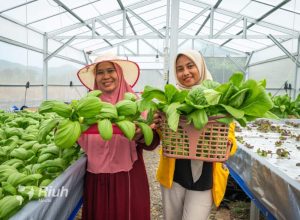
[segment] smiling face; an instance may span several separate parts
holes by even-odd
[[[186,56],[184,55],[179,55],[176,61],[176,73],[179,83],[186,87],[190,87],[195,85],[199,82],[200,78],[200,75],[197,67],[193,61]]]
[[[97,88],[103,92],[105,93],[109,93],[114,91],[118,86],[119,82],[119,79],[115,68],[112,62],[100,62],[96,67],[96,80]]]

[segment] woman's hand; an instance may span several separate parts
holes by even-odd
[[[161,114],[155,113],[153,117],[153,121],[151,125],[150,126],[151,128],[156,130],[157,129],[161,128],[162,119],[160,115]]]
[[[142,138],[143,140],[143,135],[142,131],[140,127],[136,126],[135,134],[134,139],[136,141],[141,141]]]
[[[156,112],[153,116],[153,121],[150,125],[151,128],[155,130],[160,128],[161,127],[161,123],[162,121],[161,116],[157,113]],[[142,141],[143,137],[143,135],[142,131],[140,127],[136,126],[135,134],[134,139],[136,141],[140,141],[138,142]]]

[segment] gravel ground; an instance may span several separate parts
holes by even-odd
[[[143,155],[144,157],[145,164],[150,188],[151,211],[151,219],[154,220],[163,220],[163,215],[161,197],[160,185],[159,184],[156,180],[156,173],[158,165],[159,159],[159,148],[157,148],[153,151],[144,151]]]

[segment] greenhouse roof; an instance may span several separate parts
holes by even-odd
[[[102,51],[122,44],[128,52],[135,53],[131,48],[125,46],[125,43],[133,42],[139,39],[159,53],[163,51],[158,45],[171,33],[173,23],[170,15],[174,10],[172,4],[176,1],[162,0],[146,0],[142,1],[134,0],[17,0],[13,1],[2,1],[0,7],[0,17],[26,27],[30,30],[42,34],[46,33],[47,37],[86,52],[92,55]],[[300,27],[300,2],[296,0],[241,0],[237,1],[231,0],[180,0],[178,22],[178,39],[181,44],[189,40],[198,40],[216,44],[222,47],[245,53],[259,50],[292,39],[299,39]]]

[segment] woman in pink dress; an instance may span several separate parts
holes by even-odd
[[[154,150],[159,144],[159,137],[155,130],[160,125],[160,119],[155,115],[152,126],[154,133],[154,137],[150,146],[146,146],[140,129],[136,129],[136,134],[134,140],[130,141],[121,134],[114,134],[111,140],[107,141],[102,140],[99,134],[83,134],[80,138],[78,142],[84,150],[87,156],[87,170],[85,178],[82,219],[87,220],[150,220],[150,205],[149,186],[143,158],[143,150]],[[107,102],[114,104],[123,99],[124,93],[128,92],[135,93],[132,89],[138,78],[139,74],[139,68],[136,63],[126,60],[121,60],[116,57],[106,55],[97,59],[95,63],[79,70],[78,76],[83,85],[90,90],[98,89],[102,91],[101,100]]]

